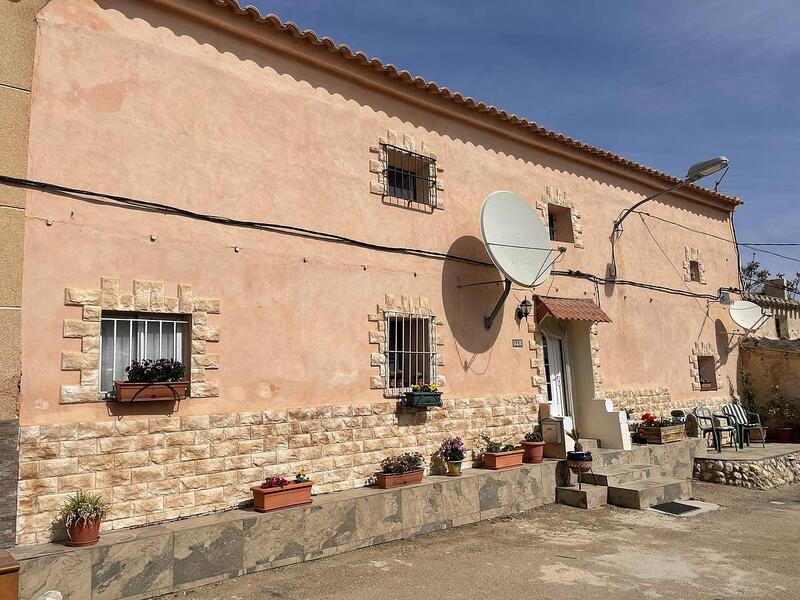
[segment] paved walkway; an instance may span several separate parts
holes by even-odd
[[[763,492],[719,485],[695,483],[695,498],[719,504],[722,509],[687,518],[665,516],[651,511],[637,511],[608,507],[593,512],[554,505],[515,517],[467,526],[251,575],[167,597],[196,600],[234,599],[390,600],[500,598],[567,600],[639,598],[719,599],[723,598],[800,599],[800,485]]]
[[[695,457],[699,459],[733,460],[748,461],[759,460],[781,456],[792,453],[800,453],[800,444],[793,444],[767,443],[766,447],[762,447],[761,442],[756,443],[751,443],[750,447],[745,446],[743,449],[739,450],[724,445],[721,454],[712,448],[709,448],[706,453],[700,453]]]

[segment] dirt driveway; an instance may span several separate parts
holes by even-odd
[[[448,599],[633,599],[800,599],[800,485],[764,492],[695,482],[694,498],[719,504],[722,509],[687,518],[664,516],[651,511],[635,511],[611,507],[589,512],[562,506],[550,506],[517,516],[462,527],[234,579],[166,597],[197,600],[303,599],[400,600],[425,598]]]

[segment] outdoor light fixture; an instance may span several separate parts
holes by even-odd
[[[520,303],[517,309],[517,318],[521,321],[524,317],[527,322],[527,319],[530,314],[533,304],[525,297]]]
[[[658,197],[676,190],[687,184],[695,182],[703,178],[728,168],[729,164],[729,160],[723,156],[719,156],[692,164],[688,169],[686,177],[673,186],[643,199],[621,213],[620,217],[614,221],[611,237],[612,251],[612,258],[608,274],[610,279],[615,279],[617,274],[615,253],[614,250],[615,244],[622,231],[622,223],[628,215],[642,205]]]

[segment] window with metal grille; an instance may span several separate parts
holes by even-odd
[[[435,318],[430,316],[413,316],[397,313],[386,313],[386,367],[385,386],[388,395],[400,394],[411,389],[412,385],[436,383]]]
[[[134,361],[164,358],[180,360],[189,369],[189,353],[191,342],[188,317],[172,315],[163,315],[131,313],[103,313],[101,320],[100,359],[100,392],[109,392],[113,390],[115,380],[125,381],[126,377],[125,369]]]
[[[715,358],[712,356],[697,356],[700,384],[700,390],[717,390]]]
[[[387,195],[405,200],[409,202],[417,202],[436,207],[436,163],[433,158],[395,146],[387,144],[382,144],[386,159],[386,166],[384,172],[386,191]]]
[[[695,282],[700,282],[700,267],[699,262],[695,260],[691,260],[689,263],[689,267],[690,281]]]
[[[548,203],[548,227],[551,241],[558,241],[574,243],[574,236],[571,212],[570,208]]]

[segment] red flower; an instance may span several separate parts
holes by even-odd
[[[267,489],[277,487],[283,487],[291,483],[286,479],[278,475],[274,475],[269,477],[261,484],[260,488]]]

